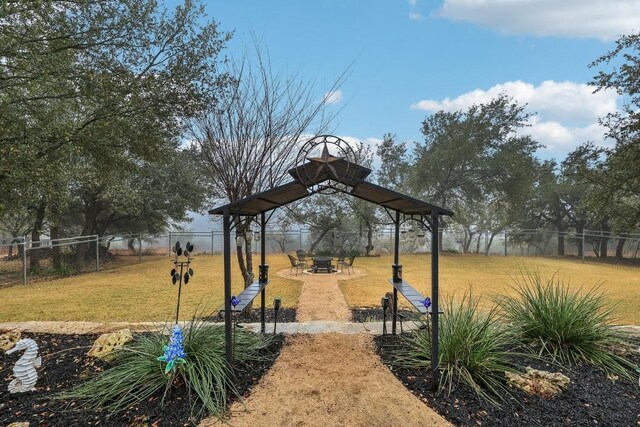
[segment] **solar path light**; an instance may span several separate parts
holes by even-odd
[[[278,316],[279,311],[281,307],[281,299],[278,297],[277,296],[274,300],[273,307],[274,305],[274,334],[276,333],[276,329]]]
[[[389,308],[390,303],[389,302],[389,297],[385,296],[381,298],[381,304],[383,311],[383,335],[387,335],[386,321],[387,311]]]

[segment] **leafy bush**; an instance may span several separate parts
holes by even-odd
[[[614,306],[608,305],[604,295],[597,286],[585,292],[581,290],[572,290],[554,275],[544,284],[538,273],[533,273],[525,270],[520,277],[515,279],[515,286],[511,287],[516,292],[516,297],[507,296],[499,298],[498,302],[503,311],[506,321],[511,324],[513,332],[522,343],[539,347],[539,355],[551,357],[552,361],[568,364],[588,363],[599,367],[607,372],[630,378],[635,367],[631,362],[613,353],[614,348],[626,345],[626,335],[611,326],[614,321]]]
[[[87,382],[59,396],[60,399],[72,399],[82,401],[85,407],[91,409],[105,409],[113,413],[119,412],[138,402],[144,401],[162,390],[164,400],[173,387],[187,386],[190,396],[195,395],[198,399],[192,402],[192,410],[199,402],[201,409],[218,416],[224,411],[227,400],[227,391],[236,392],[225,359],[225,343],[224,328],[220,326],[205,325],[200,321],[193,321],[184,333],[184,347],[186,354],[186,363],[177,365],[175,372],[164,373],[165,365],[157,360],[168,341],[168,337],[159,332],[139,336],[129,345],[117,353],[113,365]],[[265,336],[238,329],[235,336],[234,356],[236,361],[241,362],[260,359],[259,352],[270,344],[271,340]]]
[[[70,265],[65,263],[61,263],[59,267],[56,269],[56,273],[61,276],[65,277],[72,276],[78,274],[78,271]]]
[[[445,302],[445,315],[439,318],[439,365],[441,373],[441,387],[451,392],[457,383],[465,383],[481,397],[497,405],[503,391],[508,393],[504,385],[504,371],[514,371],[510,366],[508,348],[512,346],[513,340],[499,321],[495,308],[486,311],[479,308],[479,301],[470,293],[465,293],[458,303],[452,297]],[[414,333],[408,338],[405,349],[400,351],[398,361],[400,365],[412,367],[431,367],[431,339],[429,327]]]

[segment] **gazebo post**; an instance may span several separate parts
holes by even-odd
[[[260,230],[261,229],[260,235],[261,237],[260,245],[261,257],[261,264],[259,268],[259,281],[267,281],[268,279],[265,267],[266,263],[266,219],[265,214],[263,211],[261,214]],[[266,294],[266,290],[264,286],[261,292],[261,333],[265,334],[265,316]]]
[[[392,268],[394,272],[397,267],[399,263],[399,246],[400,224],[400,212],[396,210],[395,223],[395,236],[394,259],[394,264]],[[395,335],[396,334],[397,314],[397,308],[398,292],[395,286],[393,289],[393,306],[392,329],[392,334]],[[391,277],[395,278],[395,274]]]
[[[439,349],[438,332],[439,328],[438,324],[439,314],[439,264],[439,211],[433,210],[431,214],[431,229],[432,237],[431,260],[431,292],[432,304],[431,306],[432,332],[431,343],[432,341],[431,356],[432,376],[433,382],[432,386],[434,391],[438,390],[439,382]]]
[[[232,375],[234,371],[233,351],[232,330],[232,314],[231,299],[232,295],[231,284],[231,228],[230,213],[228,209],[225,209],[223,215],[223,254],[224,276],[224,314],[225,328],[225,355],[226,361]]]

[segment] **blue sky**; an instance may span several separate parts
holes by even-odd
[[[388,131],[403,141],[421,140],[420,123],[429,114],[440,109],[459,110],[505,92],[538,113],[526,131],[548,147],[537,153],[542,158],[561,157],[586,140],[604,144],[603,131],[597,124],[597,118],[620,107],[622,100],[613,92],[592,93],[594,88],[587,86],[597,70],[587,68],[589,63],[612,48],[617,35],[640,30],[640,0],[325,0],[215,0],[206,3],[207,13],[219,23],[222,30],[235,31],[225,53],[236,58],[257,39],[268,49],[273,69],[280,73],[298,73],[303,80],[315,82],[319,101],[338,76],[350,67],[350,75],[332,98],[337,101],[327,108],[340,111],[332,131],[336,135],[374,144]]]
[[[296,73],[307,82],[315,82],[319,102],[337,78],[350,66],[350,74],[327,108],[340,112],[331,132],[348,140],[358,140],[372,145],[380,141],[386,132],[394,133],[402,142],[421,140],[420,125],[427,115],[441,109],[458,110],[505,92],[537,114],[525,131],[547,147],[538,151],[538,157],[563,159],[573,148],[587,141],[606,144],[596,119],[619,108],[623,100],[613,92],[592,93],[594,88],[587,85],[597,71],[587,65],[612,48],[618,35],[640,30],[640,0],[276,0],[211,0],[206,3],[207,14],[218,22],[222,30],[235,32],[224,54],[237,58],[252,47],[254,37],[267,48],[274,71],[284,74]],[[198,217],[188,228],[207,229],[205,218]]]

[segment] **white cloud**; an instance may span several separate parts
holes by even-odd
[[[412,21],[420,22],[421,21],[424,19],[423,15],[419,14],[421,13],[414,12],[410,12],[409,15],[409,19]]]
[[[426,99],[411,105],[412,109],[434,112],[441,110],[448,111],[465,110],[474,104],[485,103],[503,93],[514,98],[520,105],[527,104],[527,111],[537,113],[530,121],[531,126],[522,130],[522,134],[528,134],[546,146],[547,150],[555,154],[565,154],[577,146],[588,141],[606,145],[604,141],[604,130],[597,122],[599,118],[616,111],[618,107],[619,96],[613,91],[607,90],[594,93],[594,86],[567,81],[562,82],[546,81],[537,86],[521,81],[509,81],[492,87],[487,90],[477,89],[454,98],[446,98],[442,100]]]
[[[605,41],[616,39],[620,35],[640,30],[640,2],[636,0],[445,0],[437,14],[453,20],[471,22],[507,34],[532,34],[538,36],[555,36],[589,38],[598,38]]]
[[[412,105],[411,108],[433,112],[438,110],[453,111],[465,109],[474,104],[485,103],[503,93],[514,98],[520,104],[528,104],[528,109],[537,112],[539,116],[553,118],[559,121],[582,122],[593,122],[608,113],[616,111],[618,96],[613,90],[605,90],[594,93],[595,87],[585,84],[568,81],[559,82],[551,81],[544,81],[538,87],[522,81],[509,81],[494,86],[487,90],[477,89],[454,98],[446,98],[440,101],[431,99],[422,100]]]
[[[415,6],[416,4],[416,0],[408,0],[408,2],[411,6]]]
[[[324,100],[325,104],[329,105],[338,103],[342,100],[343,96],[343,94],[341,90],[337,90],[325,93]]]

